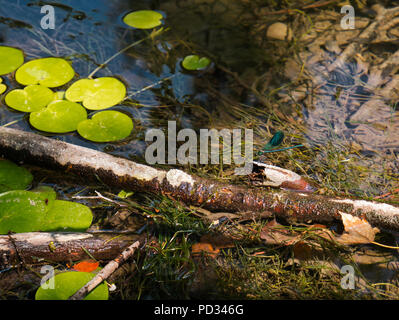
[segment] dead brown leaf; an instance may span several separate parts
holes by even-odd
[[[340,212],[345,232],[341,235],[336,235],[330,230],[323,225],[317,224],[311,225],[304,231],[291,231],[286,228],[274,220],[270,222],[261,230],[260,237],[262,239],[268,244],[272,244],[295,245],[300,242],[303,242],[306,234],[311,233],[327,240],[334,240],[341,244],[348,245],[369,243],[374,242],[375,234],[379,232],[379,228],[374,228],[364,219],[348,214]]]
[[[280,224],[274,220],[272,220],[265,225],[262,229],[260,233],[260,238],[268,244],[279,244],[290,245],[300,240],[300,234],[293,232],[291,232],[285,228]]]
[[[364,244],[373,242],[375,238],[375,234],[379,232],[379,228],[374,228],[364,219],[343,212],[339,212],[341,216],[345,231],[342,235],[336,237],[336,239],[339,243],[348,245],[353,244]]]

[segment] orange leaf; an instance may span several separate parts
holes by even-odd
[[[72,270],[84,272],[91,272],[95,270],[99,267],[99,262],[97,262],[93,260],[86,260],[73,265]]]
[[[198,255],[202,253],[204,253],[209,255],[214,258],[215,258],[220,251],[220,249],[219,248],[215,248],[209,243],[197,243],[192,245],[192,254],[194,255]]]

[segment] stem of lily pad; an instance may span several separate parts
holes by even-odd
[[[135,46],[141,43],[150,38],[153,38],[158,35],[165,31],[167,31],[162,29],[154,32],[153,32],[146,37],[135,42],[129,45],[116,53],[101,64],[89,74],[88,78],[91,79],[95,74],[96,73],[107,65],[111,61],[122,53]]]
[[[6,127],[14,124],[22,120],[20,118],[19,120],[15,120],[5,124],[0,127]]]
[[[132,93],[127,96],[126,96],[124,100],[126,100],[149,89],[150,89],[166,81],[175,77],[177,75],[175,74],[174,74],[170,76],[162,79],[156,82],[141,89]]]

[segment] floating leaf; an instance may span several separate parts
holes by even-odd
[[[38,300],[66,300],[92,279],[95,277],[95,273],[86,272],[82,272],[71,271],[67,272],[60,273],[49,279],[45,284],[48,289],[44,289],[41,285],[36,292],[35,299]],[[104,282],[99,285],[84,298],[84,300],[108,300],[109,293],[108,292],[108,288],[105,282]],[[51,288],[51,284],[54,284],[54,288]]]
[[[39,84],[48,87],[56,87],[64,85],[72,79],[75,73],[73,69],[69,63],[65,60],[61,58],[50,57],[48,58],[43,58],[32,60],[22,65],[16,72],[15,77],[18,82],[24,85]]]
[[[42,187],[33,191],[13,190],[0,194],[0,234],[6,234],[11,231],[14,232],[26,232],[39,231],[44,223],[45,215],[52,206],[56,197],[54,190],[48,187]]]
[[[185,57],[182,63],[182,66],[187,70],[200,70],[205,68],[210,64],[210,60],[208,58],[204,57],[200,57],[196,55],[190,55]]]
[[[74,131],[76,130],[79,123],[87,119],[87,112],[80,104],[65,100],[57,100],[52,102],[45,108],[39,111],[31,113],[29,120],[32,126],[39,130],[47,132],[56,133],[64,133]]]
[[[53,100],[54,96],[54,92],[48,88],[44,86],[40,85],[29,85],[22,89],[16,89],[11,91],[6,95],[5,100],[6,104],[10,107],[16,110],[24,112],[32,112],[41,110],[45,107]]]
[[[99,112],[92,116],[91,120],[86,120],[79,123],[77,130],[80,135],[86,139],[96,142],[107,142],[120,140],[125,138],[130,135],[133,128],[133,123],[130,117],[120,112],[111,110],[112,111],[105,111]]]
[[[135,11],[128,14],[123,18],[123,22],[126,24],[135,28],[142,29],[150,29],[158,26],[162,24],[162,20],[163,16],[158,12],[150,10],[138,10],[140,11]]]
[[[22,190],[29,186],[33,179],[32,174],[26,169],[17,165],[10,161],[6,160],[0,160],[0,192],[3,192],[13,190]]]
[[[4,93],[7,89],[7,86],[1,82],[3,82],[3,81],[2,77],[1,79],[0,77],[0,94]]]
[[[89,207],[78,203],[67,201],[59,200],[55,200],[53,205],[46,215],[46,218],[42,225],[40,229],[42,231],[83,231],[90,227],[93,217],[92,213]]]
[[[67,100],[75,102],[83,102],[83,106],[91,110],[99,110],[111,107],[117,104],[123,100],[126,94],[126,88],[124,84],[115,78],[109,77],[101,77],[103,78],[91,79],[82,79],[75,82],[66,90],[65,95]]]
[[[24,61],[24,56],[22,50],[16,48],[4,46],[0,46],[0,75],[8,74],[9,73],[15,71],[18,67],[22,65]]]
[[[91,272],[95,270],[99,267],[99,262],[92,260],[87,260],[74,264],[72,267],[72,269],[76,271],[87,272]]]

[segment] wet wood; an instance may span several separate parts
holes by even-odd
[[[0,156],[19,162],[20,161],[76,174],[86,181],[99,178],[102,182],[119,189],[167,195],[177,200],[214,211],[245,212],[251,211],[254,217],[270,217],[274,215],[291,221],[306,222],[310,221],[321,222],[340,220],[340,212],[366,218],[373,226],[386,229],[399,230],[399,208],[388,204],[359,200],[336,198],[330,198],[313,194],[283,191],[271,191],[267,189],[254,188],[224,184],[219,182],[190,175],[180,170],[173,169],[165,171],[90,149],[66,143],[32,133],[2,127],[0,131]]]
[[[134,241],[138,239],[138,235],[127,235],[115,237],[115,235],[105,234],[76,233],[56,232],[51,233],[43,232],[30,232],[28,233],[22,233],[0,236],[0,269],[7,268],[22,263],[33,263],[42,261],[57,262],[74,261],[92,258],[86,253],[88,252],[97,260],[112,260]]]

